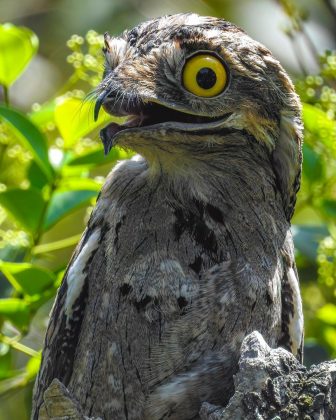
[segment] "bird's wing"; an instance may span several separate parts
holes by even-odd
[[[103,234],[100,228],[93,226],[89,224],[73,254],[64,276],[53,307],[45,338],[44,349],[42,356],[41,367],[35,384],[32,419],[37,419],[39,409],[43,401],[43,394],[46,389],[54,378],[58,378],[62,383],[66,384],[70,378],[76,349],[80,333],[83,315],[85,309],[88,290],[88,282],[87,280],[91,263],[93,258],[99,258],[99,254],[98,249],[100,240]]]
[[[284,266],[281,294],[282,307],[281,310],[281,336],[278,345],[285,348],[290,351],[302,362],[303,336],[303,319],[302,304],[300,295],[299,282],[298,276],[294,260],[294,256],[286,252],[285,251],[283,260]]]

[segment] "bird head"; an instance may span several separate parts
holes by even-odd
[[[135,150],[150,160],[161,153],[173,155],[176,162],[196,153],[206,155],[211,148],[224,149],[227,136],[222,134],[241,132],[266,149],[275,174],[278,186],[282,194],[287,218],[291,217],[294,208],[296,193],[300,185],[302,132],[300,114],[300,103],[290,79],[280,64],[266,47],[251,38],[241,29],[229,22],[218,18],[199,16],[195,14],[180,14],[154,19],[141,24],[117,37],[111,37],[105,33],[105,69],[103,79],[96,91],[95,118],[102,106],[109,114],[128,117],[125,123],[120,125],[113,122],[100,132],[106,154],[115,144]]]

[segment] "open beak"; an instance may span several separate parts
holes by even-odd
[[[97,121],[99,114],[99,112],[103,104],[105,99],[108,95],[109,92],[107,91],[103,91],[98,97],[95,104],[94,111],[94,121]]]
[[[100,131],[100,136],[104,146],[105,155],[108,153],[115,143],[115,138],[120,132],[133,130],[149,130],[165,128],[182,131],[198,131],[210,129],[214,129],[222,124],[231,114],[231,113],[216,117],[201,116],[182,111],[171,105],[160,101],[154,100],[145,103],[130,97],[123,101],[118,101],[108,98],[109,92],[103,91],[97,98],[94,110],[94,118],[97,120],[102,105],[107,113],[116,116],[127,116],[128,118],[124,124],[119,124],[112,122]]]

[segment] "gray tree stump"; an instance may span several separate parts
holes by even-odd
[[[258,332],[254,332],[245,338],[242,345],[238,371],[234,378],[235,392],[226,407],[214,406],[206,402],[203,403],[200,412],[200,419],[205,420],[253,420],[276,420],[291,419],[336,420],[336,361],[325,362],[307,369],[299,363],[292,354],[281,348],[271,349]],[[91,418],[87,417],[62,383],[55,379],[44,394],[44,403],[40,411],[39,420],[101,420],[97,418]]]

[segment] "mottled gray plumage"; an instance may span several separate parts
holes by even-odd
[[[87,416],[98,416],[105,420],[168,419],[196,419],[203,401],[223,406],[232,394],[239,351],[243,337],[257,329],[271,347],[282,346],[301,357],[303,319],[290,224],[300,180],[301,156],[300,105],[290,80],[278,62],[265,47],[250,38],[240,29],[224,20],[190,14],[182,14],[152,20],[124,33],[120,38],[105,37],[106,68],[103,80],[97,91],[96,115],[101,105],[113,115],[134,115],[124,127],[112,123],[101,132],[106,152],[116,145],[135,150],[140,155],[118,164],[108,176],[82,239],[73,256],[56,299],[47,332],[41,368],[35,387],[33,419],[37,419],[44,392],[54,378],[58,378],[76,399]],[[186,59],[199,51],[215,54],[226,63],[230,76],[224,93],[212,98],[197,97],[182,87],[181,74]]]

